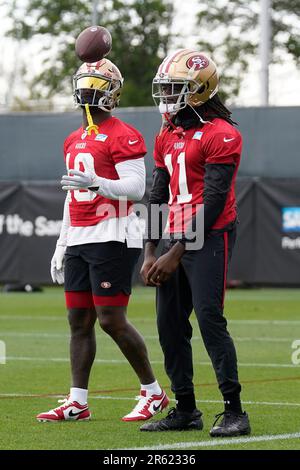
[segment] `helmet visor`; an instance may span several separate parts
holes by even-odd
[[[90,89],[102,91],[103,90],[108,90],[111,82],[108,80],[103,78],[92,76],[82,76],[77,78],[76,85],[76,89]]]
[[[89,104],[89,106],[95,106],[99,107],[99,103],[105,102],[106,103],[110,95],[114,88],[112,81],[108,78],[94,74],[82,74],[74,77],[74,96],[76,105],[84,106],[85,104]]]

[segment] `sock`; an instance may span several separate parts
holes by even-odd
[[[162,390],[157,381],[154,382],[146,385],[141,384],[141,390],[145,390],[146,392],[146,396],[155,395],[160,395],[162,392]]]
[[[224,400],[225,411],[232,411],[239,414],[242,414],[242,407],[239,393],[231,393],[227,394],[224,394],[223,398]]]
[[[79,404],[83,405],[87,403],[88,394],[88,390],[74,387],[71,387],[70,390],[70,398],[69,398],[71,402],[74,401],[78,402]]]
[[[180,411],[188,412],[192,412],[196,409],[196,405],[195,396],[193,392],[192,393],[183,395],[176,394],[175,396],[176,400],[176,408]]]

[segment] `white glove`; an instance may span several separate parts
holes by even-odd
[[[51,260],[51,275],[53,282],[54,283],[63,284],[64,282],[64,257],[66,249],[66,246],[61,245],[57,245],[53,256]]]
[[[64,191],[70,190],[87,189],[91,187],[96,187],[100,185],[96,183],[98,178],[96,174],[90,171],[86,171],[84,172],[76,170],[69,170],[68,175],[63,175],[61,182],[62,188]]]

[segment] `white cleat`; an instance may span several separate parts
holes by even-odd
[[[167,407],[169,403],[169,399],[163,389],[160,395],[152,395],[146,396],[146,391],[141,389],[141,395],[137,397],[138,403],[132,411],[128,414],[122,418],[122,421],[134,421],[147,420],[151,418],[156,414],[162,411]]]
[[[40,422],[47,422],[70,421],[86,421],[91,419],[91,414],[88,407],[88,404],[82,405],[75,401],[71,402],[68,398],[63,400],[58,400],[64,404],[47,412],[41,413],[36,416],[36,419]]]

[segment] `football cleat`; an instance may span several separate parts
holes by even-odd
[[[75,401],[71,402],[68,398],[66,399],[57,401],[63,403],[62,405],[47,412],[41,413],[36,416],[36,419],[40,422],[47,422],[70,421],[83,421],[90,420],[91,416],[88,406],[88,404],[82,405]]]
[[[203,428],[202,413],[196,409],[192,412],[186,412],[180,411],[175,408],[171,408],[171,409],[166,417],[160,420],[147,423],[141,426],[140,430],[152,432],[157,431],[173,431],[196,430],[202,430]]]
[[[141,395],[136,397],[136,399],[138,402],[134,409],[128,414],[122,418],[122,421],[134,421],[147,420],[153,417],[153,416],[167,407],[169,403],[169,399],[163,389],[160,395],[152,395],[146,396],[146,391],[141,389]]]
[[[211,437],[231,437],[250,434],[251,430],[248,416],[246,412],[240,414],[230,411],[226,411],[216,415],[216,419],[210,432]],[[216,424],[222,415],[223,417],[220,423],[217,426]]]

